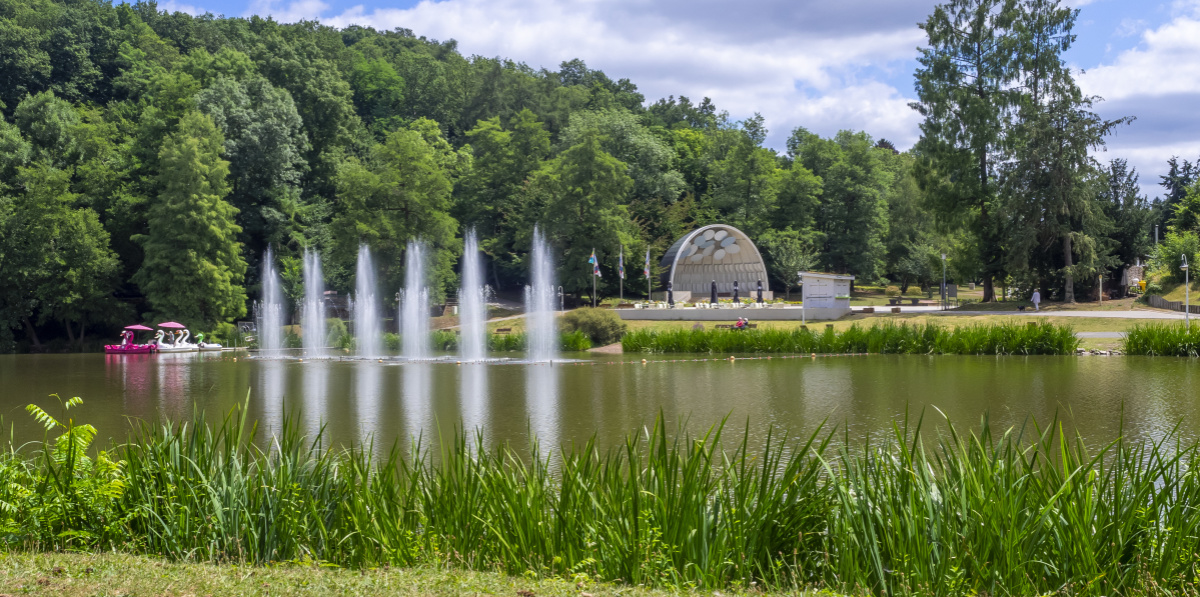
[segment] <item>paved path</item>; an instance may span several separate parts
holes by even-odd
[[[950,316],[959,315],[973,316],[1006,315],[1042,316],[1059,317],[1080,317],[1126,319],[1181,320],[1185,318],[1185,313],[1151,310],[1114,310],[1110,311],[1088,310],[1057,310],[1053,311],[998,312],[994,311],[953,311],[935,312],[929,314]]]
[[[1118,339],[1122,338],[1127,334],[1124,332],[1077,332],[1075,335],[1079,338],[1104,339]]]

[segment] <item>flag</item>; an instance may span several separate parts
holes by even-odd
[[[597,263],[593,265],[593,275],[597,277],[601,277],[600,269],[598,265],[598,263]]]
[[[645,277],[648,278],[650,277],[650,252],[649,247],[646,252],[644,268],[643,272]]]
[[[588,263],[594,265],[598,262],[597,261],[594,248],[588,260]]]
[[[619,262],[618,273],[621,280],[625,279],[625,270],[623,260],[623,247],[622,245],[619,256]]]

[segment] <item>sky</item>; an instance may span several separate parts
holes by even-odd
[[[615,79],[630,78],[650,102],[668,96],[709,97],[735,120],[762,113],[770,132],[766,144],[779,150],[796,126],[829,136],[841,129],[863,130],[904,149],[918,139],[920,118],[907,104],[914,99],[913,74],[923,34],[917,27],[938,3],[930,0],[505,0],[170,0],[159,3],[160,9],[231,16],[269,15],[281,22],[314,19],[333,26],[360,25],[379,29],[406,28],[431,39],[455,39],[462,54],[502,57],[553,70],[563,61],[578,58]],[[1096,157],[1102,161],[1124,157],[1140,173],[1143,192],[1152,198],[1162,194],[1158,182],[1171,155],[1194,161],[1200,157],[1200,120],[1195,109],[1200,99],[1200,1],[1066,0],[1081,10],[1076,27],[1077,41],[1066,55],[1084,92],[1104,98],[1095,108],[1105,118],[1136,116],[1134,123],[1119,128]]]

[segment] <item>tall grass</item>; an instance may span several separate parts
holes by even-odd
[[[526,347],[526,337],[525,333],[493,334],[489,333],[487,337],[488,348],[489,352],[515,352],[524,351]],[[593,347],[590,339],[585,333],[577,332],[564,332],[560,334],[560,349],[566,351],[585,351]],[[451,352],[458,350],[459,336],[450,330],[434,330],[432,334],[432,344],[436,350]]]
[[[729,354],[734,353],[861,353],[993,355],[1002,354],[1037,355],[1070,354],[1078,347],[1079,341],[1070,327],[1043,323],[1032,325],[1006,323],[949,328],[933,325],[888,324],[864,328],[854,325],[840,333],[828,328],[820,332],[806,329],[783,329],[771,328],[736,331],[726,330],[640,330],[627,333],[622,339],[624,352]]]
[[[405,458],[397,450],[378,460],[369,446],[335,451],[299,435],[297,422],[288,420],[268,448],[258,448],[245,409],[237,409],[216,425],[198,415],[186,424],[139,425],[128,442],[106,455],[115,466],[86,465],[58,440],[0,456],[0,511],[7,545],[47,548],[115,548],[192,560],[227,562],[316,561],[345,566],[435,564],[570,578],[585,577],[682,588],[764,587],[788,590],[805,587],[884,595],[1086,595],[1195,593],[1200,547],[1200,447],[1172,433],[1157,443],[1114,443],[1093,449],[1055,423],[1045,428],[995,429],[985,417],[976,431],[964,432],[947,423],[932,437],[923,436],[921,420],[896,425],[889,440],[873,445],[835,443],[836,433],[821,430],[800,439],[771,435],[762,448],[722,441],[724,423],[695,438],[657,422],[611,450],[590,443],[549,455],[533,445],[531,457],[505,444],[490,448],[461,434],[436,446],[437,458],[420,446]],[[62,437],[88,436],[66,428]]]
[[[1185,325],[1180,323],[1152,323],[1135,325],[1128,330],[1122,342],[1124,354],[1152,356],[1182,356],[1193,357],[1200,356],[1200,325],[1190,332]]]

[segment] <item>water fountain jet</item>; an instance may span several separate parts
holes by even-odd
[[[359,249],[356,270],[356,288],[351,310],[358,355],[365,357],[378,357],[383,355],[380,311],[376,288],[376,277],[370,251],[366,244],[362,244]]]
[[[323,353],[327,341],[326,322],[326,316],[324,304],[324,283],[320,255],[316,250],[305,249],[303,259],[303,277],[305,292],[301,316],[301,328],[303,332],[303,347],[307,356],[316,356]]]
[[[459,294],[460,350],[461,358],[466,361],[483,361],[487,355],[487,341],[486,332],[488,288],[483,281],[483,269],[480,257],[476,233],[472,228],[465,237]]]
[[[257,321],[259,349],[266,352],[278,353],[283,347],[284,308],[281,281],[274,263],[272,248],[268,247],[264,255],[262,270],[262,297],[257,306]]]
[[[553,263],[548,244],[539,229],[535,225],[531,253],[531,284],[526,287],[525,296],[527,347],[529,360],[537,362],[553,361],[558,355],[559,335],[555,318],[555,292]]]
[[[407,359],[425,359],[429,357],[430,350],[429,305],[429,294],[425,279],[426,259],[426,247],[421,241],[410,241],[407,245],[405,264],[405,285],[402,291],[400,314],[402,342],[402,356]]]

